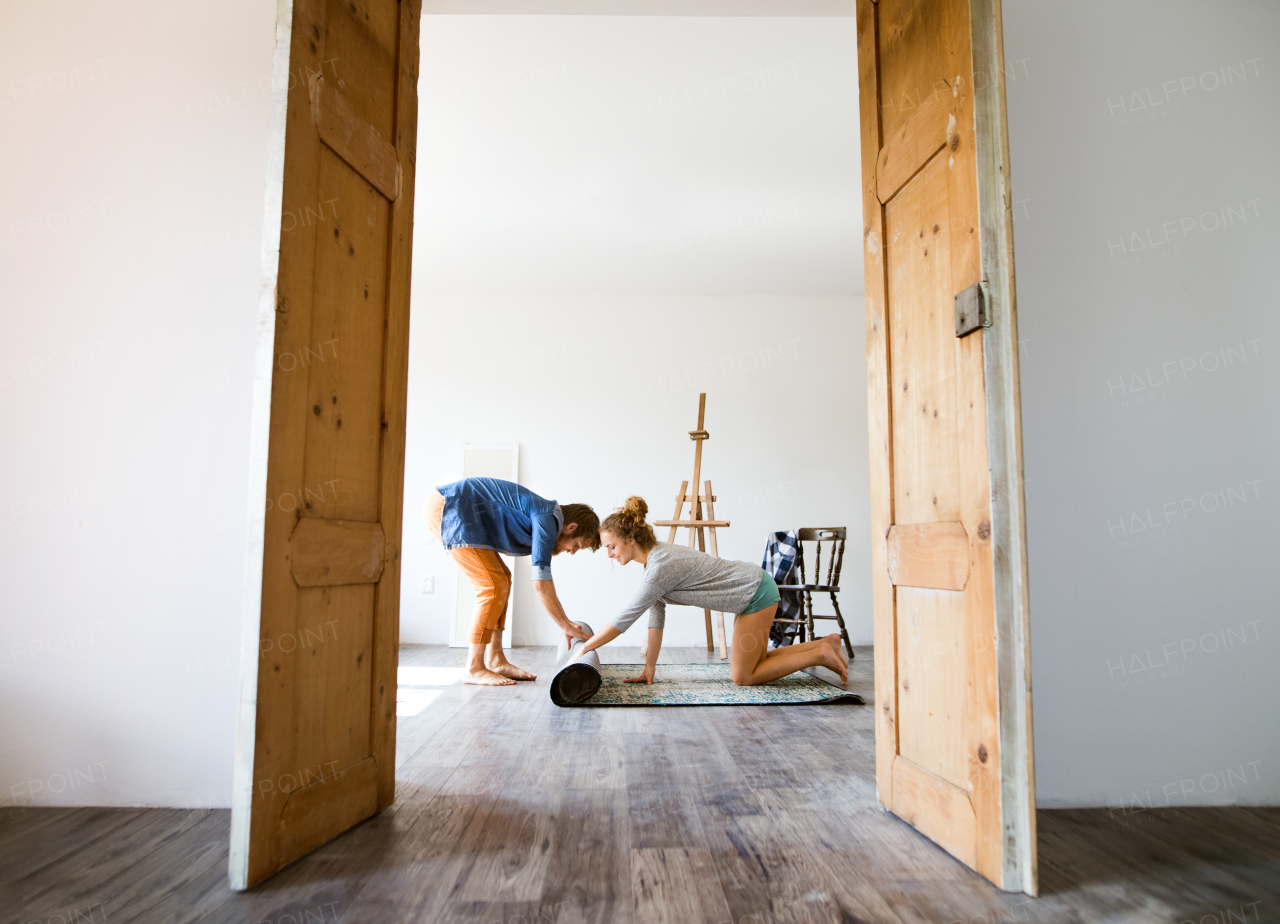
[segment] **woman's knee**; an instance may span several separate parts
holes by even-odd
[[[744,664],[731,664],[730,669],[730,676],[734,684],[739,686],[754,685],[751,679],[754,673],[754,669]]]

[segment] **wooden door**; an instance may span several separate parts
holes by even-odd
[[[878,796],[883,805],[1005,890],[1036,893],[1036,867],[1025,551],[1013,279],[999,0],[857,0],[871,455]]]
[[[277,17],[262,292],[253,417],[250,534],[229,869],[233,888],[248,887],[393,802],[398,613],[420,1],[414,0],[280,0]]]

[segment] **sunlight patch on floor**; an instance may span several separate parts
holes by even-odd
[[[465,669],[461,667],[423,666],[399,666],[397,674],[398,686],[447,686],[461,681],[465,673]]]
[[[400,666],[398,670],[397,701],[397,717],[414,716],[421,712],[443,692],[442,688],[460,682],[465,674],[464,668],[429,666]]]

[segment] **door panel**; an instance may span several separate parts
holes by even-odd
[[[944,6],[935,0],[899,0],[895,2],[880,5],[878,27],[874,39],[878,45],[882,136],[889,138],[933,95],[935,87],[946,79],[948,68],[943,39],[943,24]]]
[[[372,660],[369,647],[373,632],[374,584],[306,588],[299,591],[299,608],[313,624],[323,627],[322,638],[305,657],[296,659],[294,701],[303,704],[318,693],[320,708],[298,708],[295,713],[295,764],[300,768],[329,767],[332,771],[358,763],[371,754],[369,717],[370,713]]]
[[[962,591],[967,586],[969,567],[969,538],[962,522],[945,521],[904,526],[892,526],[887,537],[887,566],[891,582],[896,586],[918,587]]]
[[[899,754],[893,761],[892,771],[895,802],[892,808],[894,812],[970,867],[978,868],[979,827],[973,802],[966,787],[958,786],[931,773]]]
[[[380,399],[385,314],[389,204],[379,192],[327,147],[321,146],[319,178],[322,201],[336,199],[331,220],[317,224],[310,342],[329,347],[330,359],[310,364],[304,483],[334,483],[334,496],[322,514],[327,517],[370,522],[378,520],[381,410]]]
[[[251,516],[230,867],[233,888],[252,885],[387,805],[393,799],[398,611],[419,15],[418,0],[295,0],[278,5],[267,215],[252,445],[255,509]]]
[[[1011,248],[1007,200],[998,3],[994,0],[858,0],[858,15],[871,451],[877,726],[877,786],[882,803],[1002,888],[1032,892],[1036,889],[1025,573]],[[956,335],[955,295],[980,282],[987,294],[987,325],[963,336]],[[974,47],[984,55],[976,71]]]
[[[964,656],[966,641],[963,594],[957,592],[903,587],[897,587],[897,619],[901,633],[898,653],[899,753],[921,767],[957,785],[967,785],[968,767],[964,738],[967,671]]]
[[[893,399],[891,413],[894,446],[894,522],[910,524],[960,519],[959,420],[957,415],[955,382],[958,349],[950,303],[951,271],[949,256],[949,192],[950,171],[944,158],[936,155],[885,207],[886,262]]]

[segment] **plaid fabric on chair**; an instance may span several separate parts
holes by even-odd
[[[761,567],[779,584],[793,583],[792,579],[799,551],[797,532],[792,530],[770,533]],[[770,630],[770,638],[775,648],[792,644],[802,629],[802,623],[777,622],[784,619],[799,620],[804,618],[800,593],[792,591],[780,591],[780,600],[774,623]]]

